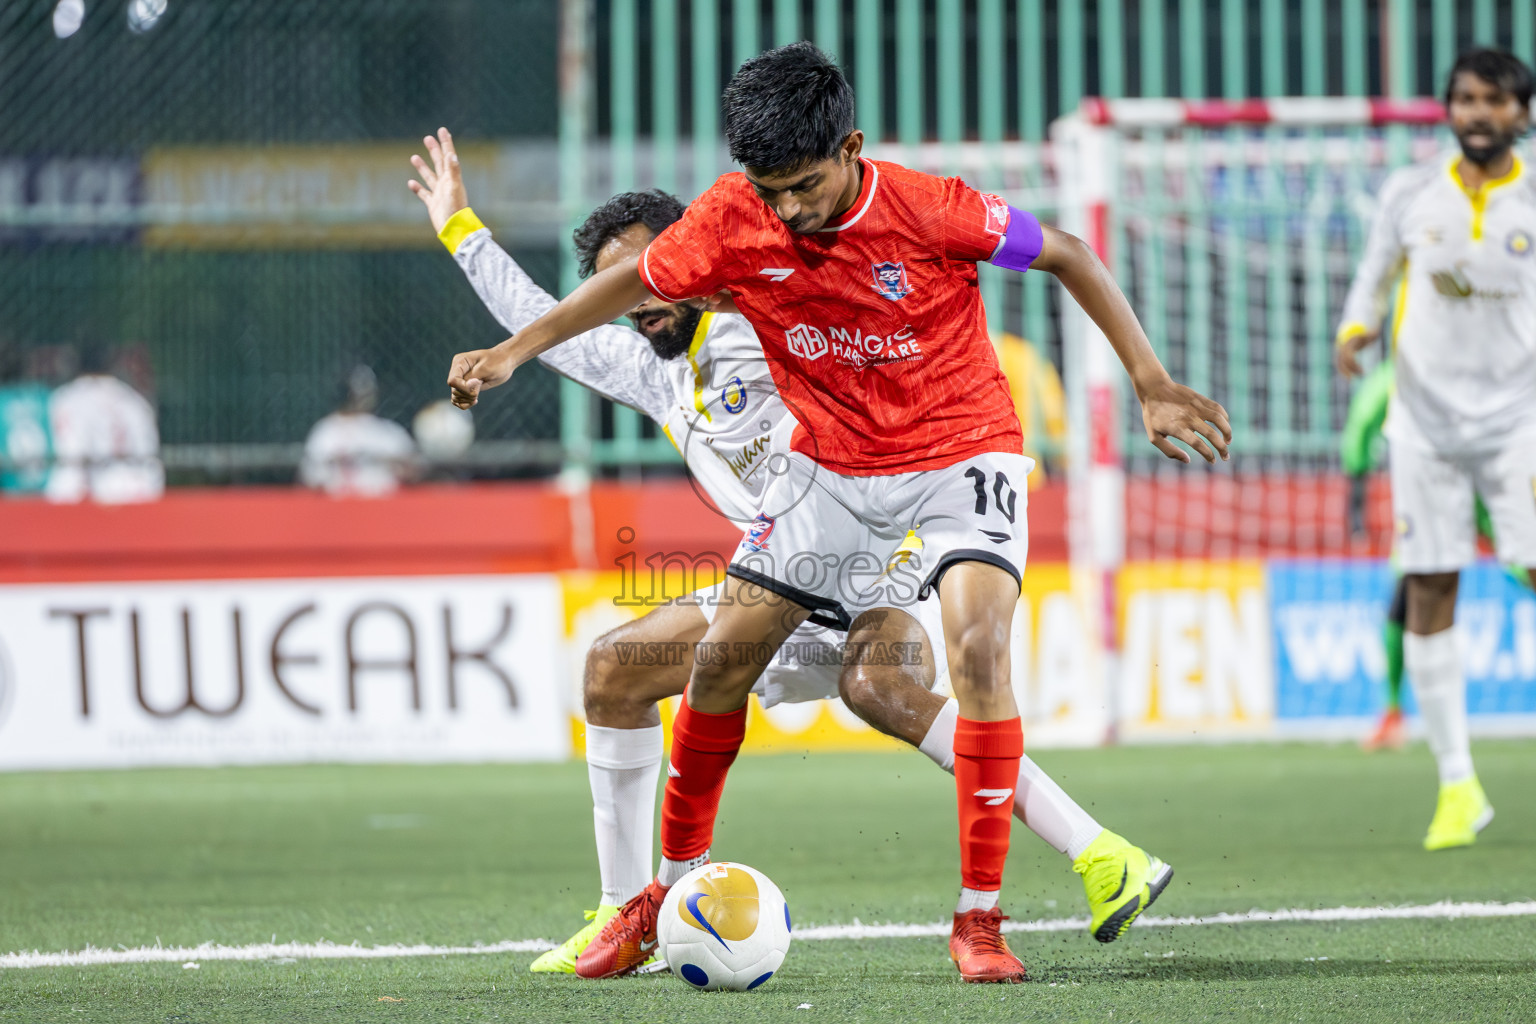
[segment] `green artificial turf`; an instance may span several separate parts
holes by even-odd
[[[1010,936],[1033,979],[1019,987],[961,985],[939,938],[798,942],[773,982],[750,994],[698,994],[666,975],[596,983],[526,973],[533,953],[352,961],[214,962],[0,970],[0,1021],[222,1021],[1096,1020],[1515,1021],[1536,1019],[1536,918],[1140,927],[1105,948],[1080,931]],[[0,951],[291,942],[471,944],[569,935],[598,894],[584,766],[313,767],[0,775]],[[1478,769],[1499,816],[1473,849],[1427,855],[1418,846],[1434,803],[1434,769],[1425,750],[1368,756],[1344,745],[1149,747],[1039,753],[1037,760],[1106,824],[1175,864],[1177,876],[1153,914],[1536,898],[1536,742],[1478,743]],[[916,753],[743,758],[731,774],[714,853],[760,867],[786,891],[797,925],[945,919],[958,884],[952,782]],[[1003,903],[1014,919],[1082,916],[1082,888],[1065,859],[1016,826]]]

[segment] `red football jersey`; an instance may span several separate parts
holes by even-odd
[[[877,475],[940,468],[985,452],[1022,453],[1022,434],[1009,391],[988,335],[975,264],[993,257],[1007,229],[1011,211],[1002,199],[977,192],[957,178],[938,178],[883,161],[864,160],[862,190],[851,209],[814,234],[794,234],[783,224],[740,172],[724,175],[644,250],[639,271],[650,290],[667,302],[729,291],[761,339],[776,385],[799,424],[792,441],[795,449],[844,474]]]

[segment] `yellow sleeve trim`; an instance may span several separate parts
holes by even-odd
[[[1341,346],[1355,338],[1369,333],[1369,329],[1363,324],[1352,322],[1341,326],[1336,336],[1335,343]]]
[[[464,240],[471,234],[486,227],[471,208],[466,207],[453,214],[438,233],[438,237],[450,253],[455,253]]]

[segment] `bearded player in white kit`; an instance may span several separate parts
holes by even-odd
[[[1536,183],[1513,148],[1529,126],[1532,73],[1518,58],[1498,49],[1477,49],[1461,55],[1450,74],[1444,100],[1461,151],[1396,171],[1387,179],[1337,335],[1339,368],[1350,377],[1361,372],[1355,355],[1378,338],[1389,288],[1401,273],[1403,280],[1394,317],[1397,380],[1385,432],[1391,444],[1391,482],[1398,557],[1408,583],[1404,663],[1438,767],[1441,791],[1423,846],[1435,850],[1470,845],[1495,813],[1477,778],[1470,751],[1465,682],[1453,626],[1459,571],[1475,557],[1474,494],[1481,496],[1493,521],[1501,562],[1536,567]]]

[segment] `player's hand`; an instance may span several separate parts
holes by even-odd
[[[511,357],[499,348],[459,353],[453,357],[447,382],[450,388],[452,404],[461,409],[468,409],[475,405],[482,390],[500,385],[510,378],[513,368]]]
[[[739,310],[735,304],[733,296],[728,290],[722,290],[702,301],[705,309],[713,312],[739,314]]]
[[[1359,376],[1364,372],[1357,359],[1357,354],[1372,345],[1379,339],[1380,331],[1378,329],[1355,334],[1344,341],[1336,345],[1336,368],[1349,379]]]
[[[1228,459],[1232,433],[1227,413],[1222,406],[1188,387],[1167,379],[1140,396],[1145,428],[1150,442],[1169,458],[1186,463],[1191,461],[1189,455],[1172,442],[1171,438],[1182,441],[1208,462],[1215,463],[1218,452],[1223,461]]]
[[[431,167],[418,155],[412,155],[411,162],[422,180],[409,180],[408,186],[422,201],[427,208],[434,231],[439,232],[451,216],[469,205],[459,160],[450,131],[444,127],[438,130],[437,138],[426,136],[423,140],[431,160]]]

